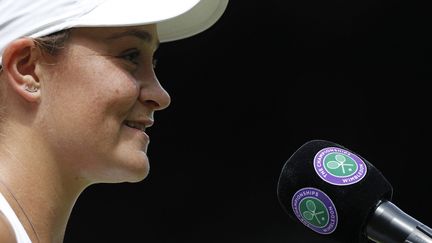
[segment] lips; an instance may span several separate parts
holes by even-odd
[[[147,128],[152,126],[153,124],[153,120],[149,119],[144,119],[140,120],[124,120],[123,125],[129,129],[125,129],[128,130],[129,135],[132,135],[140,141],[142,142],[142,149],[145,150],[147,149],[147,146],[150,140],[150,139],[146,131]]]
[[[141,132],[145,132],[146,128],[146,125],[142,123],[131,121],[125,121],[125,125],[129,127],[137,129],[143,131]]]
[[[127,120],[123,123],[127,126],[131,128],[138,129],[136,130],[140,130],[143,132],[147,131],[146,130],[146,128],[151,127],[153,124],[153,120],[149,119],[144,119],[140,120]]]

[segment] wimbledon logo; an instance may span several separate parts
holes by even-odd
[[[314,160],[314,167],[317,174],[325,181],[331,184],[336,185],[350,185],[358,182],[363,179],[366,174],[367,170],[366,163],[365,165],[364,161],[354,154],[350,152],[340,148],[334,147],[329,147],[321,150],[315,155]]]
[[[329,197],[323,192],[316,188],[308,187],[300,190],[295,193],[292,199],[292,207],[294,212],[296,216],[303,224],[319,234],[329,234],[333,232],[336,228],[338,220],[336,209],[333,203]]]

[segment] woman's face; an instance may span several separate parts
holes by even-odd
[[[150,138],[144,131],[154,123],[154,112],[166,108],[170,102],[170,98],[157,79],[154,71],[153,56],[158,46],[157,32],[155,24],[136,27],[106,28],[82,28],[72,29],[70,38],[65,48],[53,62],[47,62],[36,69],[41,83],[41,100],[38,119],[41,129],[41,134],[54,152],[55,159],[59,160],[67,171],[74,171],[77,176],[89,183],[104,182],[140,181],[148,174],[149,165],[146,153]]]

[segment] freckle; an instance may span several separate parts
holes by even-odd
[[[117,88],[115,91],[116,94],[119,94],[119,90]]]

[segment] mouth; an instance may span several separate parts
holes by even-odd
[[[148,119],[144,120],[128,120],[124,121],[124,125],[130,128],[142,131],[144,133],[145,133],[147,128],[152,126],[153,125],[153,121],[151,120],[147,120]]]
[[[128,127],[135,129],[140,130],[143,132],[147,131],[146,130],[146,125],[144,124],[132,121],[125,121],[124,124],[125,125]]]

